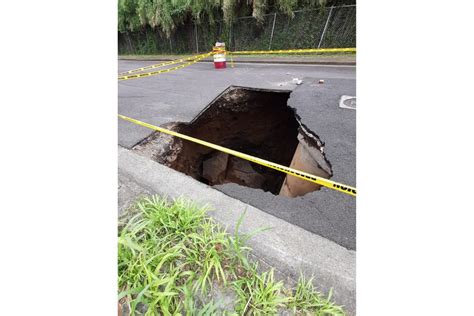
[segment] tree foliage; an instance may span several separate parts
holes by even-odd
[[[239,16],[251,15],[261,22],[264,15],[270,12],[282,12],[292,16],[292,11],[298,8],[305,7],[313,7],[326,5],[326,0],[118,0],[118,28],[119,32],[132,32],[149,27],[159,30],[169,37],[177,27],[179,25],[191,20],[197,23],[201,23],[204,19],[207,23],[212,24],[217,20],[223,19],[228,24],[232,23]]]

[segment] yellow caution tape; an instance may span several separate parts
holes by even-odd
[[[246,154],[224,147],[217,145],[195,138],[143,122],[123,115],[117,114],[122,119],[136,124],[142,126],[196,143],[237,157],[271,168],[308,181],[354,196],[356,196],[356,188],[339,183],[298,170],[294,169]]]
[[[299,53],[311,53],[342,52],[356,52],[356,48],[334,48],[312,49],[302,49],[280,50],[243,51],[228,51],[221,49],[218,47],[213,47],[213,51],[208,53],[189,57],[152,65],[127,71],[119,74],[118,80],[126,80],[147,77],[180,69],[193,64],[200,60],[209,56],[222,53],[223,54],[229,54],[231,61],[231,65],[233,68],[233,62],[232,55],[264,54],[276,54]],[[126,75],[138,72],[145,71],[145,70],[158,68],[183,62],[189,60],[190,62],[174,67],[157,71],[132,75]]]
[[[174,67],[166,69],[164,69],[152,72],[143,73],[131,75],[126,75],[120,76],[119,75],[118,80],[126,80],[147,77],[160,74],[169,72],[189,66],[208,56],[212,55],[214,53],[210,53],[204,54],[197,58],[190,61],[190,62]]]
[[[206,53],[206,54],[197,55],[179,59],[174,60],[161,63],[148,66],[131,70],[124,72],[123,72],[118,75],[123,75],[144,71],[150,69],[154,69],[183,62],[185,61],[198,59],[204,58],[211,55],[210,53]]]
[[[226,49],[221,47],[222,46],[217,47],[219,46],[213,46],[213,48],[212,52],[215,54],[219,54],[221,53],[225,54],[229,51],[226,51]]]
[[[227,53],[235,55],[258,54],[270,54],[293,53],[319,53],[342,52],[356,52],[356,48],[326,48],[320,49],[314,48],[316,49],[301,49],[279,50],[271,50],[249,51],[228,51]]]

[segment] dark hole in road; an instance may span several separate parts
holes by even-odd
[[[330,167],[320,149],[311,138],[302,128],[297,119],[293,109],[286,105],[290,92],[237,87],[230,87],[223,92],[189,123],[170,123],[165,127],[196,138],[286,166],[298,167],[302,170],[328,178],[331,173]],[[233,183],[291,197],[301,195],[319,189],[318,185],[289,176],[284,173],[215,150],[204,146],[159,133],[154,133],[147,139],[133,148],[147,154],[159,162],[209,185]],[[321,157],[315,157],[323,162],[318,163],[313,158],[314,152]],[[308,147],[312,154],[307,153]]]

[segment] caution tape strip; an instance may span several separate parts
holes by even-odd
[[[123,75],[144,71],[150,69],[154,69],[159,68],[161,67],[175,64],[190,60],[194,60],[200,58],[204,58],[211,55],[210,53],[206,53],[206,54],[197,55],[179,59],[174,60],[161,63],[148,66],[131,70],[124,72],[123,72],[118,75]]]
[[[356,48],[324,48],[320,49],[317,48],[313,49],[301,49],[279,50],[270,50],[264,51],[266,50],[254,51],[229,51],[226,53],[236,55],[257,54],[270,54],[293,53],[316,53],[321,52],[319,53],[341,52],[356,52]]]
[[[208,56],[212,55],[214,53],[208,53],[187,63],[174,67],[166,69],[164,69],[152,72],[143,73],[131,75],[118,76],[118,80],[125,80],[134,79],[152,76],[173,71],[179,69],[189,66]]]
[[[318,52],[322,53],[329,52],[356,52],[356,48],[334,48],[312,49],[300,49],[282,50],[240,51],[233,51],[220,50],[215,47],[211,52],[204,54],[189,57],[166,62],[148,66],[127,71],[119,74],[118,80],[126,80],[147,77],[180,69],[193,64],[200,60],[209,56],[222,53],[225,54],[229,54],[232,62],[232,55],[264,54],[300,53],[314,53]],[[132,75],[126,75],[143,71],[150,69],[153,69],[184,62],[189,60],[191,61],[182,65],[157,71]]]
[[[265,166],[311,182],[354,196],[356,196],[356,188],[339,183],[320,177],[298,170],[294,169],[246,154],[224,147],[217,145],[195,138],[143,122],[120,114],[118,115],[121,119],[164,133],[199,144],[240,158]]]

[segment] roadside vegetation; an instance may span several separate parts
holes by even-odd
[[[281,12],[292,16],[295,9],[302,8],[308,8],[329,5],[335,5],[343,3],[352,3],[352,0],[254,0],[247,1],[231,0],[198,0],[194,1],[184,0],[118,0],[118,28],[120,32],[131,31],[136,31],[148,26],[154,29],[158,29],[164,33],[169,37],[172,31],[179,25],[191,19],[197,22],[205,21],[212,25],[217,20],[223,19],[228,24],[232,22],[236,17],[250,15],[261,21],[266,13],[273,12]]]
[[[356,0],[250,0],[246,1],[232,0],[118,0],[118,51],[120,55],[129,54],[162,54],[199,53],[210,51],[216,41],[225,42],[229,50],[256,50],[301,48],[320,47],[355,47],[356,43],[355,29],[356,15],[355,7],[334,9],[334,12],[329,8],[356,4]],[[322,42],[321,33],[328,26]],[[330,11],[332,11],[330,24],[328,20]]]
[[[262,272],[257,263],[250,261],[248,256],[251,251],[246,245],[247,240],[262,230],[256,231],[250,234],[229,234],[212,219],[206,216],[206,208],[199,208],[189,200],[179,199],[170,202],[156,195],[139,201],[119,220],[118,251],[118,300],[124,311],[124,315],[202,315],[272,315],[283,313],[298,315],[344,315],[343,309],[332,302],[330,292],[327,297],[316,291],[311,280],[301,276],[295,288],[287,288],[282,281],[276,280],[272,269]],[[240,218],[236,231],[242,222]]]

